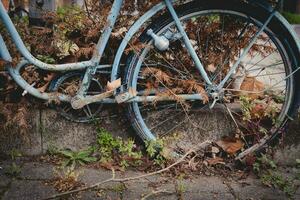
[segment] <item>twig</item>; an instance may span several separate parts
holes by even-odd
[[[170,194],[168,195],[175,193],[170,191],[164,190],[154,190],[150,192],[150,193],[140,199],[143,200],[149,199],[148,198],[153,196],[156,195],[163,193],[166,194]]]
[[[192,153],[199,150],[204,148],[211,143],[210,141],[206,141],[202,143],[198,145],[197,145],[192,148],[179,159],[175,162],[167,167],[157,171],[141,175],[137,176],[130,177],[119,179],[121,178],[115,178],[115,171],[116,170],[112,169],[112,177],[103,181],[96,183],[92,185],[88,186],[78,189],[62,193],[46,198],[47,200],[49,199],[53,199],[67,195],[84,191],[95,188],[103,184],[110,182],[126,182],[151,176],[155,175],[160,174],[167,171],[181,163],[184,162],[185,158]]]
[[[89,12],[88,4],[86,0],[84,0],[84,3],[85,7],[88,17],[93,23],[95,26],[96,23],[91,15],[90,10]]]

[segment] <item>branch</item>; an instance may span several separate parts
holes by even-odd
[[[124,178],[115,178],[115,171],[116,170],[112,169],[112,177],[103,181],[96,183],[92,185],[81,188],[74,190],[62,193],[46,198],[46,200],[51,199],[53,199],[67,195],[68,195],[95,188],[106,183],[111,182],[126,182],[134,180],[140,179],[151,176],[155,175],[160,174],[167,171],[183,162],[184,162],[185,158],[192,153],[204,148],[212,142],[206,141],[202,143],[198,145],[197,145],[192,148],[179,159],[175,162],[167,167],[157,171],[141,175],[137,176],[130,177]]]
[[[142,198],[141,199],[141,200],[145,200],[153,196],[164,193],[165,194],[170,194],[168,195],[173,194],[173,192],[165,190],[155,190],[157,191],[153,191],[148,194]]]

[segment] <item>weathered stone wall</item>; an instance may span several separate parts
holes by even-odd
[[[20,132],[13,127],[6,130],[0,130],[0,154],[9,154],[10,150],[16,149],[20,150],[25,155],[37,155],[45,153],[49,149],[55,147],[59,149],[67,149],[76,150],[85,149],[96,141],[97,129],[100,125],[92,124],[76,123],[68,121],[59,115],[55,110],[49,109],[44,109],[40,110],[34,110],[29,114],[32,116],[30,122],[31,128],[28,132],[28,136],[24,138],[24,136],[19,133]],[[101,119],[101,127],[104,127],[115,136],[127,137],[130,131],[124,129],[124,124],[125,122],[122,117],[116,118],[114,113],[110,118],[105,110],[102,115],[107,115]]]
[[[30,113],[32,117],[30,123],[32,127],[29,132],[28,141],[24,140],[17,130],[0,130],[0,154],[9,154],[11,150],[16,149],[29,156],[42,154],[54,147],[60,149],[70,149],[74,151],[84,149],[95,143],[97,134],[97,127],[101,126],[105,128],[115,136],[124,138],[135,136],[129,125],[121,111],[104,110],[100,121],[100,125],[76,123],[69,121],[58,115],[56,111],[49,109],[44,109],[42,110],[34,110]],[[294,165],[297,158],[300,158],[300,120],[296,119],[291,124],[288,131],[283,138],[283,144],[276,146],[275,160],[282,165]],[[210,121],[210,126],[216,126],[220,127],[218,130],[226,130],[227,125],[221,122],[223,118],[214,115]],[[224,132],[218,132],[218,137],[221,134],[227,134]],[[215,136],[209,136],[213,138]]]

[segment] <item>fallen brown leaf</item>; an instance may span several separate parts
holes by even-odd
[[[195,157],[193,157],[189,162],[188,164],[190,169],[193,171],[196,171],[197,169],[197,165],[200,163],[195,161]]]
[[[4,6],[4,7],[7,11],[9,8],[9,0],[2,0],[2,2]]]
[[[262,91],[265,89],[264,83],[263,83],[259,81],[254,77],[246,77],[240,87],[240,90],[242,90],[241,94],[242,93],[246,93],[244,94],[248,96],[252,99],[256,99],[263,95]],[[255,92],[257,93],[252,93]],[[244,91],[246,92],[243,92]]]
[[[251,115],[252,119],[256,118],[260,118],[265,116],[264,115],[266,110],[266,105],[262,104],[256,104],[251,110]]]
[[[214,157],[216,158],[211,158],[206,160],[206,162],[209,163],[207,164],[211,166],[219,164],[225,164],[224,159],[219,157]]]
[[[208,65],[206,69],[208,70],[206,71],[212,72],[212,73],[216,71],[216,69],[215,65],[211,64],[209,65]]]
[[[231,155],[236,153],[236,152],[240,150],[244,147],[244,143],[239,139],[235,138],[226,137],[216,142],[216,144],[220,147],[226,152]]]
[[[53,80],[55,76],[55,73],[50,73],[49,75],[48,73],[46,77],[44,77],[44,81],[49,82]]]
[[[107,91],[111,91],[116,89],[120,87],[121,85],[121,78],[120,78],[112,82],[109,82],[108,80],[107,87]]]
[[[53,79],[54,79],[55,75],[54,73],[52,73],[48,74],[45,78],[44,76],[44,81],[46,81],[45,85],[37,89],[42,93],[44,93],[47,89]]]
[[[123,27],[121,28],[117,31],[112,33],[112,36],[115,37],[119,37],[123,35],[124,33],[128,31],[126,27]]]
[[[106,163],[101,163],[100,166],[108,170],[110,170],[114,169],[115,171],[119,171],[124,172],[124,169],[118,166],[114,165],[112,164],[114,163],[108,162],[104,162]]]
[[[5,69],[5,65],[9,63],[9,62],[4,60],[0,58],[0,71],[4,71]]]

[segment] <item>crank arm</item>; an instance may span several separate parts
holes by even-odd
[[[114,95],[115,90],[111,90],[97,95],[89,96],[84,97],[76,96],[75,97],[71,99],[71,105],[73,109],[80,109],[87,105],[98,102],[106,98],[110,97]]]
[[[78,94],[74,97],[71,100],[71,105],[73,109],[80,109],[87,105],[88,105],[92,103],[101,102],[102,100],[107,98],[113,96],[116,90],[120,87],[121,87],[121,79],[117,79],[116,81],[110,82],[107,83],[107,91],[100,94],[96,95],[85,96]]]

